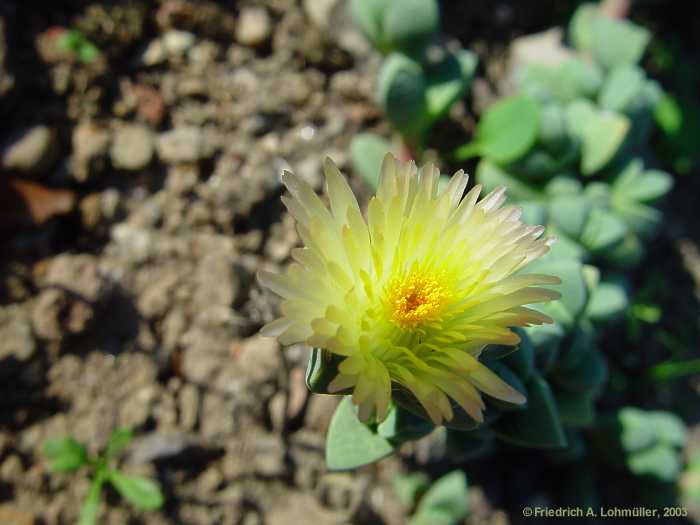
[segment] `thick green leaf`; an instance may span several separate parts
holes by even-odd
[[[107,461],[120,453],[131,441],[134,433],[130,427],[120,427],[113,431],[109,439],[106,452]]]
[[[527,96],[515,96],[503,100],[490,107],[482,117],[478,125],[474,142],[458,149],[455,153],[455,159],[462,161],[477,155],[481,155],[499,164],[505,164],[513,161],[525,154],[534,144],[539,133],[540,119],[540,109],[536,100]]]
[[[616,200],[614,203],[614,210],[631,231],[645,238],[650,238],[655,234],[661,224],[663,217],[662,213],[658,209],[631,201],[622,201]]]
[[[430,64],[426,69],[426,75],[427,83],[425,95],[426,96],[427,112],[431,121],[435,121],[445,115],[456,101],[463,97],[473,78],[478,61],[477,56],[466,50],[461,50],[457,53],[446,52],[445,57],[436,64]]]
[[[658,440],[666,445],[681,448],[685,446],[687,435],[687,428],[683,421],[678,416],[673,413],[664,411],[655,411],[651,412],[646,412],[654,429]]]
[[[549,223],[547,231],[548,235],[552,236],[557,240],[546,255],[555,259],[576,260],[582,262],[586,261],[590,256],[589,251],[579,242],[567,236],[562,232],[557,229],[554,223]]]
[[[508,197],[517,201],[527,200],[534,201],[541,199],[541,194],[535,187],[520,180],[507,172],[500,167],[486,159],[481,159],[477,167],[476,174],[476,180],[483,185],[485,191],[487,192],[492,190],[499,186],[506,186],[508,189]]]
[[[385,37],[392,47],[397,48],[407,54],[420,55],[425,47],[430,41],[439,28],[439,7],[436,0],[394,0],[386,6],[383,19],[383,29]]]
[[[558,229],[574,239],[578,239],[583,231],[592,208],[591,203],[582,195],[561,195],[553,198],[549,204],[549,214],[550,218],[556,225]]]
[[[595,207],[602,208],[607,208],[610,202],[612,189],[609,183],[598,181],[594,181],[587,184],[583,194],[592,202]]]
[[[522,446],[536,448],[561,448],[566,446],[566,440],[554,397],[547,382],[538,375],[533,375],[526,385],[528,405],[526,410],[506,414],[493,424],[493,429],[496,436],[502,440]]]
[[[562,282],[560,285],[553,285],[548,287],[560,292],[562,296],[559,300],[566,308],[572,319],[577,318],[582,312],[588,300],[588,293],[582,271],[582,265],[580,261],[573,259],[566,259],[554,257],[551,253],[531,263],[527,268],[527,273],[538,273],[556,276],[560,278]]]
[[[557,152],[561,151],[564,144],[568,139],[566,120],[566,113],[563,107],[558,104],[552,103],[544,106],[541,111],[541,123],[538,138],[538,142],[546,149],[551,152]]]
[[[572,334],[567,340],[568,344],[560,353],[560,357],[557,364],[557,368],[560,368],[572,370],[579,366],[588,355],[596,349],[596,330],[590,321],[586,319],[581,319],[574,329]]]
[[[501,361],[487,363],[489,367],[495,373],[506,383],[525,396],[527,395],[526,387],[523,383],[524,379],[520,377],[512,370]],[[500,411],[504,411],[523,410],[527,407],[527,403],[523,404],[515,404],[496,398],[484,394],[484,398],[488,405],[494,407]],[[521,361],[521,366],[526,367],[529,366]]]
[[[411,412],[399,406],[393,406],[389,412],[386,419],[378,425],[377,432],[380,436],[395,443],[401,443],[406,441],[418,439],[430,433],[434,429],[434,425],[430,421],[418,416]]]
[[[139,510],[154,510],[159,508],[163,505],[164,499],[159,487],[157,483],[152,480],[138,476],[128,475],[115,470],[108,471],[108,479],[121,496]]]
[[[599,97],[599,105],[602,109],[624,113],[634,103],[635,99],[639,97],[645,85],[646,77],[643,70],[636,66],[630,65],[623,65],[617,67],[611,71],[606,80]]]
[[[522,210],[521,220],[526,224],[533,226],[546,224],[547,218],[547,211],[543,203],[533,201],[520,201],[518,204]]]
[[[550,197],[563,196],[567,195],[569,196],[573,196],[581,194],[582,189],[582,184],[575,175],[558,175],[560,176],[553,177],[547,184],[544,189],[545,193]]]
[[[343,361],[344,357],[333,354],[325,350],[317,348],[313,348],[310,355],[305,377],[307,386],[311,392],[319,394],[329,394],[328,387],[331,382],[338,374],[338,365]],[[338,393],[348,393],[344,391]]]
[[[628,232],[628,228],[622,218],[613,213],[601,208],[593,208],[580,238],[581,244],[589,250],[593,252],[605,252],[613,249],[624,241],[624,239]]]
[[[619,150],[625,139],[630,128],[630,122],[627,117],[613,112],[601,112],[593,115],[585,121],[582,131],[582,156],[581,169],[584,175],[592,175],[606,166]]]
[[[556,321],[552,324],[536,325],[526,329],[527,334],[535,351],[535,359],[536,367],[543,373],[547,373],[553,364],[558,355],[561,342],[564,337],[564,331],[561,325]],[[556,302],[562,307],[561,303]]]
[[[447,436],[448,452],[451,460],[455,462],[462,462],[471,460],[479,457],[483,455],[491,449],[493,442],[493,433],[487,426],[483,426],[471,431],[447,430]]]
[[[425,95],[426,89],[426,81],[423,69],[419,63],[400,53],[391,53],[384,62],[379,78],[378,85],[379,99],[390,121],[403,134],[409,136],[417,136],[423,131],[428,122],[427,108]]]
[[[629,232],[625,237],[622,243],[616,246],[608,252],[604,252],[600,255],[610,264],[619,268],[632,268],[641,262],[645,252],[644,248],[638,235],[634,234],[633,232]]]
[[[509,171],[521,177],[529,179],[533,181],[543,181],[565,170],[576,163],[578,159],[580,151],[580,147],[579,142],[566,137],[561,146],[561,151],[554,153],[546,150],[541,147],[535,146],[517,160],[508,166]]]
[[[534,97],[544,103],[567,103],[580,98],[594,98],[601,87],[603,76],[601,69],[595,63],[574,57],[564,61],[557,67],[548,66],[539,64],[527,64],[522,67],[517,79],[520,92]]]
[[[430,485],[430,479],[426,473],[420,472],[412,472],[406,475],[399,476],[394,479],[393,486],[395,492],[403,504],[409,507],[413,507],[417,501],[418,497],[428,489]]]
[[[430,525],[443,522],[447,525],[455,525],[464,520],[468,512],[468,489],[466,477],[462,471],[456,470],[439,479],[433,484],[420,501],[416,513],[409,523],[413,525]],[[435,521],[440,520],[442,515],[446,517],[447,521]]]
[[[70,436],[65,438],[47,440],[43,446],[44,455],[48,458],[50,470],[54,472],[67,472],[77,470],[88,462],[88,456],[86,448]]]
[[[632,159],[620,172],[613,183],[612,188],[612,193],[613,205],[627,201],[633,201],[641,203],[649,203],[654,202],[668,193],[673,185],[673,178],[667,173],[657,170],[643,171],[643,163],[641,159]]]
[[[591,52],[596,62],[609,69],[625,64],[632,65],[639,62],[651,37],[649,31],[626,20],[614,19],[604,16],[598,16],[593,21],[591,28]]]
[[[627,464],[630,470],[635,474],[641,476],[649,476],[668,483],[675,482],[681,470],[681,465],[679,454],[674,450],[666,445],[660,443],[651,447],[632,453],[627,459]]]
[[[521,340],[519,345],[517,351],[509,354],[502,359],[500,363],[506,366],[511,370],[516,373],[519,378],[523,381],[527,381],[534,370],[534,362],[535,354],[533,346],[525,330],[519,328],[513,329],[519,336]]]
[[[568,27],[569,39],[572,46],[581,52],[589,52],[592,47],[593,32],[592,27],[594,20],[601,15],[597,3],[582,3],[574,13]]]
[[[386,439],[375,433],[367,426],[358,420],[350,397],[345,397],[338,406],[329,426],[326,443],[326,463],[329,470],[346,470],[355,468],[375,462],[394,452],[394,446]]]
[[[584,357],[578,365],[573,368],[558,368],[554,373],[552,377],[556,384],[567,390],[574,392],[595,394],[600,391],[608,377],[608,370],[607,363],[605,359],[597,349],[586,353]]]
[[[517,347],[510,345],[489,345],[480,353],[480,359],[484,361],[494,361],[499,360],[512,353],[517,351]]]
[[[587,97],[591,99],[595,98],[603,83],[603,73],[597,63],[577,57],[574,57],[562,63],[559,69],[559,76],[574,87],[575,98]]]
[[[548,458],[561,465],[579,462],[584,459],[587,450],[585,441],[581,434],[581,431],[571,426],[565,426],[565,436],[567,441],[567,445],[564,449],[558,450],[553,450],[548,452]],[[562,413],[562,421],[565,420]]]
[[[455,522],[449,513],[439,508],[427,508],[416,514],[410,518],[407,525],[455,525]]]
[[[385,139],[375,134],[369,133],[361,133],[353,137],[351,144],[351,157],[353,167],[356,173],[360,175],[372,191],[376,191],[378,185],[382,161],[387,153],[392,150],[392,145]]]
[[[656,441],[656,433],[651,421],[649,419],[646,412],[635,407],[626,407],[619,410],[614,421],[616,425],[611,426],[609,432],[614,433],[619,435],[620,442],[625,452],[639,451],[650,447]]]
[[[570,135],[582,141],[584,135],[584,131],[589,121],[597,114],[598,110],[592,102],[586,99],[580,99],[570,103],[565,107],[567,128]]]
[[[586,309],[586,316],[594,321],[606,322],[618,318],[623,315],[629,304],[627,294],[624,287],[619,284],[611,282],[603,282],[594,289]]]
[[[563,390],[555,392],[555,396],[561,420],[564,424],[578,427],[589,426],[595,421],[595,406],[593,397],[589,395],[569,392]]]
[[[386,52],[388,46],[384,41],[383,31],[382,27],[383,23],[382,18],[387,7],[393,0],[351,0],[350,5],[350,11],[353,21],[371,42],[381,51]]]

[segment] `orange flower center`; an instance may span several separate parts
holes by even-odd
[[[434,319],[440,311],[446,299],[446,291],[441,281],[433,276],[427,276],[418,271],[414,270],[407,274],[393,278],[389,283],[386,289],[386,299],[385,304],[389,315],[396,324],[404,328],[413,328],[425,321]]]

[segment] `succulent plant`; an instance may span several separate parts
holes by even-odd
[[[463,97],[472,82],[477,64],[476,55],[469,51],[447,46],[440,41],[438,4],[433,0],[354,0],[351,4],[351,11],[356,24],[378,50],[386,55],[377,83],[377,100],[393,127],[400,135],[411,156],[420,158],[431,127],[448,113],[453,104]],[[365,158],[372,157],[378,150],[378,145],[384,143],[384,153],[393,150],[382,137],[371,138],[365,133],[353,140],[352,151],[353,165],[374,190],[376,182],[376,168],[367,171]]]
[[[615,465],[624,468],[634,475],[668,483],[676,480],[682,468],[681,450],[685,444],[687,429],[682,420],[673,413],[662,411],[646,411],[633,407],[624,407],[615,413],[607,415],[601,419],[594,432],[596,445],[600,450],[602,455]]]
[[[439,8],[436,0],[351,0],[350,8],[353,19],[356,24],[377,49],[384,53],[395,51],[414,56],[419,56],[434,37],[439,29]]]

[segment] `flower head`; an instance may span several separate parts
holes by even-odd
[[[443,191],[438,193],[439,170],[429,164],[418,170],[414,163],[401,163],[388,154],[383,162],[377,194],[369,202],[366,221],[347,182],[329,158],[324,165],[329,209],[308,184],[288,172],[282,176],[290,195],[281,198],[297,222],[298,232],[305,246],[292,251],[293,262],[284,275],[260,272],[261,283],[282,297],[282,317],[263,327],[262,334],[277,337],[282,345],[303,342],[344,357],[329,388],[333,391],[352,389],[361,420],[373,415],[383,420],[391,403],[392,386],[401,386],[413,394],[436,425],[453,417],[450,397],[476,420],[482,421],[483,403],[480,392],[516,404],[526,399],[479,361],[480,352],[489,344],[517,345],[520,339],[510,328],[552,322],[548,317],[524,305],[556,299],[560,294],[536,285],[558,284],[558,278],[542,275],[524,275],[516,272],[549,250],[550,240],[540,238],[545,228],[527,226],[520,221],[520,209],[504,206],[505,190],[500,187],[478,201],[479,185],[463,196],[468,177],[457,171]]]

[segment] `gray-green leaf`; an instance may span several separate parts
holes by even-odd
[[[346,397],[338,406],[329,426],[326,443],[326,463],[329,470],[348,470],[372,463],[392,453],[394,448],[388,440],[375,433],[357,418],[350,397]]]

